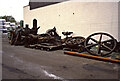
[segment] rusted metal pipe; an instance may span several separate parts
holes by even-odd
[[[96,59],[97,60],[109,62],[116,63],[120,64],[120,60],[107,58],[104,57],[91,55],[85,54],[74,52],[68,51],[64,51],[65,54],[68,54],[78,56],[89,58]]]

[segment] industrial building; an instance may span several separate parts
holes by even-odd
[[[45,33],[46,31],[47,30],[52,28],[55,26],[59,35],[63,37],[61,38],[65,37],[62,34],[63,31],[70,31],[74,32],[73,35],[74,36],[82,36],[86,37],[93,33],[98,32],[104,32],[108,33],[112,35],[119,41],[120,41],[120,28],[118,19],[119,6],[119,2],[80,2],[68,0],[67,1],[55,2],[35,2],[32,0],[30,0],[29,5],[25,6],[24,7],[24,27],[27,23],[31,29],[33,26],[33,21],[34,21],[36,25],[42,27],[38,30],[38,34]]]

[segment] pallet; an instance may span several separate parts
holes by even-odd
[[[29,48],[36,48],[36,45],[29,45]]]
[[[35,44],[35,48],[37,49],[49,51],[55,50],[62,49],[62,45],[51,45],[47,43],[45,44],[46,43],[42,44]]]
[[[78,49],[67,48],[63,48],[64,51],[67,51],[78,52],[80,53],[85,51],[86,50],[82,51],[78,51]]]

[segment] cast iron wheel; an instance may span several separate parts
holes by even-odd
[[[116,41],[113,36],[110,35],[106,33],[95,33],[91,35],[87,37],[87,38],[84,43],[84,45],[88,53],[99,56],[104,56],[108,55],[113,52],[116,47],[117,42]]]

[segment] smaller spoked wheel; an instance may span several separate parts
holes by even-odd
[[[70,36],[70,38],[67,38],[65,42],[66,45],[73,45],[73,40]]]
[[[79,45],[83,43],[84,43],[85,39],[84,37],[72,37],[70,38],[69,38],[65,41],[66,45]]]
[[[95,33],[87,37],[84,43],[84,45],[88,53],[99,56],[104,56],[108,55],[112,53],[116,47],[117,42],[116,41],[113,36],[109,35],[111,34],[103,33]]]
[[[85,39],[86,38],[82,37],[78,36],[80,37],[72,37],[76,40],[73,40],[73,43],[77,45],[79,45],[83,43],[84,43]]]

